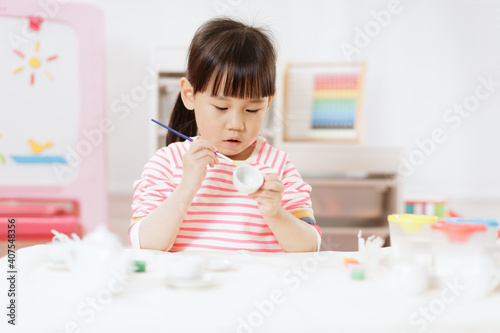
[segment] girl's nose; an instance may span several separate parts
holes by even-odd
[[[240,112],[236,111],[230,112],[229,117],[227,121],[227,126],[228,130],[241,131],[245,129],[244,121],[243,117]]]

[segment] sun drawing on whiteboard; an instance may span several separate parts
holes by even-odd
[[[40,43],[38,40],[35,45],[34,54],[27,58],[26,55],[20,51],[16,49],[13,50],[15,54],[16,54],[23,59],[28,59],[27,64],[26,64],[15,69],[13,71],[14,74],[21,72],[26,67],[31,68],[33,72],[31,73],[30,82],[31,85],[34,85],[35,81],[35,71],[39,70],[43,70],[42,73],[51,81],[53,81],[53,77],[48,70],[41,68],[45,66],[43,64],[43,60],[37,55],[40,47]],[[56,60],[58,56],[53,54],[45,59],[46,62],[50,62]]]

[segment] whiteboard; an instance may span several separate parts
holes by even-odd
[[[72,181],[77,177],[79,168],[78,155],[78,136],[80,105],[78,59],[78,38],[74,29],[65,23],[50,21],[41,22],[39,31],[32,31],[27,27],[28,18],[0,17],[0,35],[8,37],[0,40],[0,185],[61,186]],[[61,177],[57,171],[57,166],[72,167],[71,177]]]

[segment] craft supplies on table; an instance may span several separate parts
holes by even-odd
[[[430,230],[431,224],[437,222],[437,217],[433,216],[406,214],[394,214],[388,216],[391,241],[394,253],[394,259],[396,264],[411,264],[427,266],[431,265],[432,256]]]

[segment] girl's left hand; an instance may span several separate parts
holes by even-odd
[[[257,201],[259,210],[263,217],[271,217],[277,214],[281,206],[281,202],[283,195],[284,187],[277,174],[268,174],[264,176],[264,182],[260,189],[250,195],[251,198]]]

